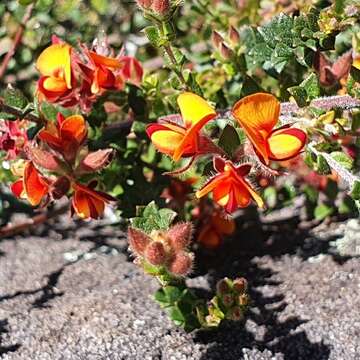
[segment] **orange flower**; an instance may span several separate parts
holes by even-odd
[[[226,161],[219,157],[214,157],[214,168],[218,173],[207,182],[201,189],[196,192],[196,197],[200,198],[212,191],[213,195],[213,200],[220,205],[223,206],[228,213],[232,213],[239,208],[243,208],[248,206],[253,198],[259,207],[263,207],[264,205],[263,201],[248,182],[243,178],[251,171],[251,164],[243,164],[236,166],[230,161]]]
[[[83,116],[79,115],[73,115],[66,118],[60,113],[58,113],[56,123],[49,121],[44,129],[41,130],[38,134],[39,139],[45,142],[49,146],[63,155],[65,160],[72,162],[75,158],[80,145],[86,140],[87,134],[87,128]]]
[[[78,183],[73,183],[74,194],[72,200],[72,210],[75,211],[78,216],[84,219],[90,218],[95,219],[100,218],[103,214],[105,208],[105,204],[115,201],[115,199],[109,195],[105,193],[98,191],[94,190],[93,187],[96,186],[96,182],[92,182],[87,186],[82,185]]]
[[[50,185],[50,181],[44,177],[39,173],[35,167],[32,162],[27,162],[25,166],[24,171],[23,177],[11,185],[11,189],[15,196],[19,197],[17,198],[27,199],[33,207],[34,206],[39,205],[43,199],[45,199],[48,195]]]
[[[37,68],[41,74],[38,84],[38,91],[47,101],[54,102],[58,101],[60,97],[65,97],[70,93],[73,86],[73,80],[71,60],[72,47],[66,43],[62,42],[54,36],[53,39],[53,44],[48,47],[42,52],[37,60],[36,65]]]
[[[147,133],[156,148],[161,152],[172,156],[173,160],[177,161],[183,156],[193,156],[200,153],[209,152],[212,142],[206,137],[198,133],[205,124],[216,116],[216,112],[204,99],[197,95],[189,92],[184,92],[177,99],[182,117],[181,121],[177,116],[170,116],[160,119],[161,123],[150,124],[147,128]]]
[[[197,241],[203,245],[208,248],[214,249],[221,245],[224,236],[233,234],[236,228],[235,221],[231,219],[224,218],[218,210],[215,210],[211,216],[210,221],[208,220],[201,229],[197,238]]]
[[[305,132],[299,129],[289,127],[289,125],[274,129],[278,121],[280,110],[280,104],[278,100],[270,94],[262,93],[256,93],[240,100],[233,106],[232,113],[234,117],[240,124],[243,128],[247,136],[250,140],[261,161],[268,165],[271,159],[277,161],[290,159],[298,155],[304,147],[307,137]]]

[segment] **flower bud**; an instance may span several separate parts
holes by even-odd
[[[153,0],[137,0],[137,2],[138,6],[146,10],[150,9],[151,6],[153,2]]]
[[[228,307],[232,306],[234,302],[234,299],[232,295],[230,294],[224,294],[222,297],[222,301],[225,306]]]
[[[188,246],[189,246],[191,240],[192,230],[192,224],[188,222],[186,223],[179,223],[171,227],[167,233],[167,235],[174,250],[182,250]]]
[[[222,36],[216,31],[214,30],[212,33],[212,42],[215,48],[220,49],[221,45],[222,44],[224,40]]]
[[[243,319],[244,317],[242,310],[240,307],[237,306],[235,307],[230,310],[229,316],[228,314],[229,319],[235,321],[239,321]]]
[[[221,296],[225,294],[230,292],[231,290],[229,286],[226,278],[218,281],[216,285],[216,290],[218,295]]]
[[[128,236],[129,244],[132,250],[136,254],[141,256],[143,255],[146,248],[152,239],[147,235],[141,231],[130,227],[128,230]]]
[[[240,41],[240,36],[237,30],[232,26],[230,26],[228,35],[230,40],[233,45],[238,45]]]
[[[152,10],[157,14],[163,16],[167,15],[170,9],[170,1],[168,0],[153,0],[152,6]]]
[[[244,278],[238,278],[233,281],[233,287],[234,291],[238,293],[239,294],[243,294],[247,289],[247,280]]]
[[[51,192],[53,199],[55,199],[56,200],[61,198],[69,191],[70,187],[70,180],[65,176],[60,176],[51,186]]]
[[[175,275],[180,276],[184,276],[188,274],[191,271],[193,263],[193,259],[192,254],[183,252],[181,252],[176,254],[174,258],[169,267],[169,271]]]
[[[166,259],[166,252],[162,243],[157,241],[153,241],[146,247],[145,254],[145,259],[151,264],[156,266],[163,265]]]
[[[228,60],[232,58],[234,54],[232,50],[224,43],[221,43],[220,52],[222,57],[226,60]]]

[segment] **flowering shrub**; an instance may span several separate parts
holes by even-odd
[[[351,0],[322,1],[268,2],[199,0],[191,3],[174,0],[138,0],[136,4],[119,4],[115,1],[92,2],[91,8],[83,7],[90,20],[103,18],[107,35],[93,27],[88,30],[73,1],[15,0],[0,6],[1,17],[18,22],[16,33],[9,39],[12,44],[1,60],[0,79],[3,89],[0,99],[0,145],[4,168],[2,178],[14,195],[40,211],[63,198],[72,215],[84,219],[103,218],[106,207],[116,217],[128,221],[128,239],[134,262],[148,274],[157,278],[161,286],[155,297],[162,307],[167,308],[172,319],[187,330],[215,327],[225,320],[242,320],[249,302],[246,279],[220,279],[213,299],[207,302],[186,286],[186,278],[196,267],[193,244],[211,250],[221,247],[227,237],[236,233],[236,221],[250,205],[265,213],[291,205],[300,197],[308,219],[319,221],[340,216],[358,216],[360,201],[359,155],[360,101],[360,44],[359,3]],[[2,35],[12,21],[1,24]],[[70,32],[62,25],[67,19]],[[27,65],[25,78],[21,71]]]

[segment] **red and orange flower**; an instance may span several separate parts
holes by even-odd
[[[82,115],[73,115],[66,118],[60,113],[57,114],[57,123],[48,121],[45,128],[42,129],[38,134],[38,138],[47,144],[51,148],[63,155],[64,159],[70,162],[73,162],[78,152],[79,148],[84,142],[87,136],[87,128],[85,120]]]
[[[32,162],[28,160],[25,164],[23,171],[23,176],[18,180],[11,185],[11,189],[15,196],[22,199],[27,199],[32,206],[38,206],[42,201],[46,203],[49,197],[49,190],[51,181],[45,177],[37,170]]]
[[[275,129],[274,128],[278,122],[280,111],[280,103],[273,95],[264,93],[257,93],[247,96],[240,100],[233,106],[232,111],[233,116],[243,128],[261,161],[267,165],[269,165],[270,160],[280,161],[290,159],[296,156],[302,151],[307,139],[306,133],[302,130],[288,125]]]
[[[214,167],[217,172],[217,174],[213,177],[200,189],[196,193],[196,197],[200,198],[211,192],[212,192],[214,201],[225,209],[227,213],[232,213],[239,208],[243,208],[248,206],[253,199],[260,208],[264,207],[263,201],[250,184],[244,177],[250,173],[252,165],[247,163],[235,166],[231,161],[223,159],[219,157],[214,157]]]
[[[181,118],[175,115],[172,115],[159,119],[159,123],[150,124],[147,128],[147,133],[155,147],[161,152],[171,156],[174,161],[178,161],[181,157],[193,157],[200,154],[212,152],[215,146],[206,136],[199,132],[205,124],[216,117],[216,112],[204,99],[197,95],[189,92],[180,94],[177,100],[181,113]]]

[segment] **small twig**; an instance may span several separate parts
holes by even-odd
[[[187,89],[187,84],[185,79],[181,71],[181,69],[179,69],[179,64],[178,64],[171,47],[171,45],[164,45],[163,47],[165,51],[169,57],[175,68],[176,73],[180,80]]]
[[[37,116],[30,113],[25,113],[22,111],[16,108],[9,105],[6,105],[2,99],[0,99],[0,112],[2,112],[10,114],[15,116],[20,119],[26,119],[33,122],[40,124],[43,124],[44,122],[41,118]]]
[[[34,7],[34,4],[30,4],[27,8],[23,17],[23,18],[15,35],[13,43],[11,47],[5,56],[1,64],[0,69],[0,79],[3,78],[9,63],[11,59],[14,55],[19,45],[21,44],[23,35],[26,25],[26,24],[30,18]]]
[[[18,224],[9,224],[4,226],[0,228],[0,238],[4,238],[13,236],[19,233],[21,233],[33,227],[44,223],[53,218],[63,214],[68,211],[69,205],[67,204],[57,209],[48,211],[37,215],[33,217],[28,219],[22,223]]]

